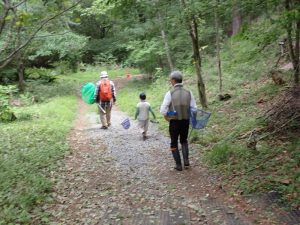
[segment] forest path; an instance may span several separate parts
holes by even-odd
[[[131,120],[131,127],[126,131],[120,124],[128,116],[114,107],[112,113],[112,124],[108,130],[100,130],[99,117],[95,112],[89,112],[89,108],[79,98],[78,117],[68,139],[71,149],[64,161],[65,165],[53,176],[57,183],[52,194],[55,201],[52,205],[44,206],[51,216],[51,224],[98,224],[103,225],[107,224],[142,225],[153,224],[158,225],[199,225],[204,224],[213,225],[230,224],[235,225],[265,224],[280,224],[269,219],[249,201],[248,202],[228,196],[219,186],[219,178],[203,165],[196,156],[196,150],[191,144],[190,149],[191,168],[180,172],[173,170],[174,163],[169,149],[169,138],[159,131],[155,124],[150,125],[148,140],[143,141],[136,122]],[[119,79],[114,82],[119,89],[126,80]]]

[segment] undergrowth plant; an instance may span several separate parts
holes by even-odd
[[[0,85],[0,122],[12,121],[16,119],[16,118],[9,103],[12,98],[12,95],[18,92],[18,90],[16,86],[15,85],[11,85],[5,86]]]
[[[5,124],[0,127],[0,171],[0,200],[1,204],[0,217],[0,224],[29,224],[33,215],[43,214],[42,210],[35,206],[50,200],[48,193],[51,189],[53,184],[48,177],[51,171],[57,167],[57,161],[63,157],[68,148],[66,141],[66,136],[70,129],[75,115],[76,110],[75,97],[60,97],[52,99],[50,102],[20,109],[16,113],[17,117],[20,112],[32,115],[31,119],[18,121],[9,124]]]
[[[66,82],[56,81],[51,83],[47,83],[37,80],[26,83],[26,92],[18,95],[16,86],[1,86],[0,90],[1,110],[1,116],[4,110],[9,110],[13,111],[16,118],[14,122],[1,123],[0,130],[0,203],[0,224],[30,224],[37,217],[40,221],[47,220],[47,213],[43,212],[39,205],[51,200],[49,196],[53,184],[49,177],[50,173],[57,168],[59,159],[62,159],[68,148],[66,137],[71,127],[75,117],[76,109],[75,93],[78,87],[76,83],[71,81]],[[11,105],[12,101],[18,102],[18,107]]]

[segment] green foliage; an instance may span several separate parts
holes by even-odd
[[[50,54],[58,54],[60,59],[76,57],[78,57],[82,54],[82,50],[86,43],[87,39],[86,37],[80,36],[73,33],[68,32],[63,35],[59,36],[51,36],[44,41],[42,45],[40,45],[38,50],[35,55],[31,56],[33,57],[42,56],[46,56]]]
[[[226,73],[230,74],[231,77],[239,77],[243,80],[255,80],[259,78],[264,72],[266,73],[270,68],[263,59],[265,57],[259,55],[259,49],[258,45],[250,40],[245,41],[235,41],[227,44],[227,45],[222,52],[223,68]],[[263,53],[266,54],[266,52]]]
[[[227,163],[233,151],[227,144],[223,144],[225,145],[218,145],[213,148],[211,152],[207,154],[207,160],[213,165],[217,165],[225,163]]]
[[[28,54],[40,50],[42,46],[46,43],[54,42],[54,34],[65,32],[67,18],[62,18],[68,13],[61,13],[59,20],[51,18],[58,17],[59,13],[69,7],[73,2],[69,0],[59,4],[58,1],[45,2],[40,0],[36,1],[28,1],[24,2],[19,0],[12,2],[5,2],[2,4],[6,6],[1,10],[4,14],[6,9],[8,14],[5,19],[0,21],[4,29],[1,29],[0,34],[1,51],[0,58],[0,65],[4,67],[7,60],[15,63],[20,59],[17,59],[20,55],[16,58],[15,50],[20,46],[25,47],[20,49],[21,57],[26,61],[28,61]],[[38,54],[43,55],[47,54],[52,50],[53,46],[42,50]],[[69,43],[72,43],[72,40],[76,41],[76,35],[71,36],[67,34],[63,36],[59,35],[65,38],[69,37],[74,39],[68,39]],[[60,46],[62,49],[55,49],[60,51],[60,56],[66,48],[62,48],[61,40],[60,42],[55,42],[56,46]],[[35,42],[42,37],[43,41]],[[43,31],[47,36],[42,35]],[[81,44],[76,42],[76,46]],[[69,49],[73,48],[70,44]],[[13,6],[14,10],[10,10]],[[52,39],[50,42],[47,40]]]
[[[22,109],[23,113],[27,112],[30,115],[34,114],[39,115],[32,121],[16,122],[9,125],[2,125],[0,128],[0,139],[1,143],[0,150],[0,161],[1,168],[0,183],[0,201],[2,202],[0,213],[0,224],[17,223],[29,223],[31,220],[30,214],[34,205],[47,201],[48,195],[52,185],[46,175],[55,168],[56,161],[61,158],[68,147],[66,144],[65,137],[73,121],[75,112],[75,101],[74,97],[66,97],[64,98],[58,98],[47,104],[33,106],[26,109]]]
[[[278,146],[278,143],[273,146],[267,146],[266,143],[260,143],[258,151],[251,152],[251,150],[245,148],[244,154],[233,154],[230,160],[222,165],[223,171],[229,174],[238,174],[237,178],[234,182],[236,189],[242,190],[246,193],[258,192],[259,191],[273,190],[278,191],[282,196],[282,200],[285,200],[290,205],[296,208],[299,204],[299,190],[300,186],[298,168],[298,162],[294,156],[299,155],[300,150],[298,146],[299,142],[297,138],[290,137],[291,143],[285,146]],[[269,151],[271,147],[273,151]]]
[[[52,74],[55,75],[59,75],[70,74],[71,72],[70,66],[68,61],[66,60],[61,60],[54,62],[50,65],[54,67],[55,68],[51,70],[53,71]]]
[[[276,44],[282,37],[284,33],[283,29],[282,29],[276,21],[268,19],[262,18],[261,17],[259,22],[258,23],[257,21],[255,26],[245,25],[243,25],[248,27],[242,32],[239,35],[241,38],[250,40],[257,44],[257,45],[260,51],[261,50],[268,46],[272,44]]]
[[[9,101],[10,101],[13,94],[18,92],[18,90],[16,86],[12,85],[4,86],[0,85],[0,122],[4,122],[11,121],[15,120],[16,118],[10,106]]]
[[[48,69],[42,68],[29,68],[25,70],[25,74],[30,82],[30,80],[38,80],[42,82],[47,83],[54,82],[57,77],[56,77],[57,75],[55,70]]]
[[[124,77],[128,74],[135,75],[140,74],[140,70],[133,68],[127,68],[129,67],[123,68],[117,67],[113,65],[110,65],[106,67],[90,66],[85,69],[87,70],[83,72],[79,72],[75,74],[69,75],[71,74],[59,76],[59,79],[63,81],[64,82],[74,82],[78,85],[76,86],[79,87],[85,83],[88,82],[94,82],[94,83],[98,81],[100,77],[100,72],[104,70],[108,72],[109,78],[110,79],[112,79],[120,77]]]
[[[162,79],[165,75],[163,69],[158,67],[159,68],[155,68],[155,71],[152,77],[152,79],[154,82],[157,81],[159,81],[157,82],[161,81],[161,77]]]
[[[156,10],[152,10],[156,3],[145,1],[134,2],[126,1],[109,2],[105,1],[94,1],[91,7],[89,6],[83,11],[87,13],[81,14],[83,21],[89,21],[79,32],[88,34],[91,38],[86,49],[87,53],[85,59],[89,58],[90,63],[91,62],[91,58],[106,62],[107,58],[120,63],[125,66],[133,66],[141,68],[144,71],[151,73],[158,67],[157,64],[161,62],[163,68],[167,63],[164,47],[162,43],[160,26],[160,22],[157,17]],[[91,30],[86,28],[92,26],[97,29]],[[100,33],[95,33],[95,30],[101,30],[100,35],[96,35]],[[179,55],[183,58],[185,56]],[[166,26],[166,32],[168,31]]]
[[[83,50],[87,42],[87,37],[82,36],[72,33],[68,31],[61,31],[64,35],[52,36],[47,33],[42,34],[48,36],[45,40],[36,41],[35,45],[36,49],[33,54],[29,57],[30,60],[34,60],[40,57],[46,57],[44,56],[51,57],[58,56],[58,59],[68,61],[70,67],[75,73],[77,68],[77,64],[83,54]]]
[[[62,96],[75,95],[76,95],[76,92],[79,88],[75,86],[74,82],[65,80],[66,81],[60,81],[53,83],[45,83],[37,81],[35,81],[27,83],[27,91],[34,100],[34,102],[38,102],[38,103],[46,101],[49,101],[49,99]]]
[[[13,108],[14,113],[18,119],[10,124],[2,123],[0,127],[0,167],[1,171],[0,178],[0,224],[31,224],[33,216],[40,219],[46,223],[48,215],[38,206],[52,200],[49,196],[53,184],[49,177],[50,173],[56,169],[58,160],[63,158],[64,154],[68,149],[66,142],[66,137],[73,123],[76,110],[76,101],[74,94],[78,87],[75,81],[58,80],[58,82],[51,83],[42,83],[39,81],[28,82],[28,91],[21,95],[16,99],[22,102],[22,107]],[[1,99],[9,108],[9,102],[10,98],[18,89],[14,86],[0,86]],[[32,104],[32,98],[38,103],[44,102],[41,104]]]
[[[289,25],[290,24],[296,23],[298,22],[300,18],[300,14],[299,12],[300,6],[298,2],[293,0],[289,2],[289,10],[285,9],[282,14],[281,14],[279,19],[279,23],[283,28],[287,28]]]
[[[156,58],[159,57],[165,53],[160,49],[162,48],[161,44],[156,37],[151,40],[145,41],[133,41],[129,43],[128,42],[127,49],[131,51],[131,52],[125,64],[130,65],[136,66],[140,68],[142,68],[147,72],[149,73],[154,72],[157,64]]]
[[[0,85],[0,92],[1,102],[1,106],[5,106],[8,105],[8,101],[13,94],[18,92],[18,90],[16,86],[15,85],[11,85],[5,86]]]
[[[116,7],[121,5],[121,1],[119,0],[112,1],[108,0],[94,0],[91,7],[84,10],[84,14],[85,13],[89,15],[98,15],[105,14],[110,11],[114,10]]]
[[[16,117],[13,111],[9,108],[2,108],[0,114],[0,122],[7,122],[16,120]]]
[[[116,58],[111,54],[100,53],[100,54],[94,56],[94,63],[97,65],[103,66],[107,66],[111,64],[112,65],[116,64]]]
[[[1,69],[0,74],[0,81],[3,81],[0,83],[7,84],[11,83],[11,82],[16,80],[17,76],[17,69],[14,67],[6,67],[5,69]]]

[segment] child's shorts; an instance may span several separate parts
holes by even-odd
[[[138,126],[142,129],[142,133],[146,133],[148,131],[149,123],[149,119],[147,120],[139,120],[138,122]]]

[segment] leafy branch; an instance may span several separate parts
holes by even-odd
[[[42,22],[39,26],[30,36],[25,42],[13,51],[6,57],[4,59],[0,60],[0,69],[3,68],[13,60],[17,53],[31,43],[31,42],[35,37],[40,30],[48,23],[58,17],[62,15],[66,12],[72,9],[81,3],[84,0],[78,0],[76,3],[60,12],[47,19]],[[1,31],[0,33],[1,35]]]

